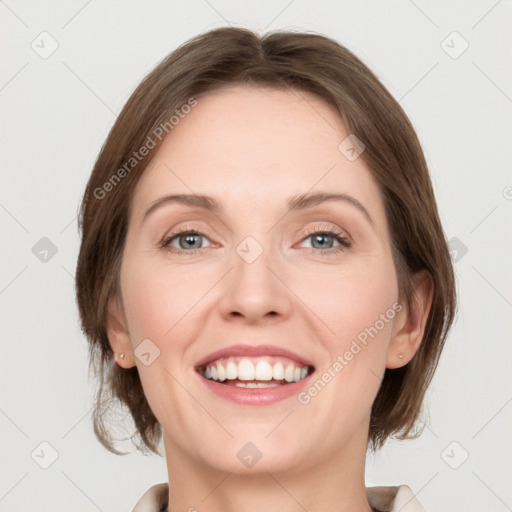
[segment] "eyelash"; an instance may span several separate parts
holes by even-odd
[[[316,228],[310,232],[301,240],[302,242],[314,235],[320,234],[329,235],[341,244],[337,247],[324,250],[312,248],[306,248],[313,252],[328,256],[342,252],[348,249],[352,246],[352,242],[346,237],[332,228]],[[185,250],[173,248],[170,248],[170,244],[177,236],[188,234],[199,235],[208,238],[205,234],[199,231],[186,227],[177,230],[164,238],[160,244],[160,248],[163,250],[167,250],[176,254],[182,254],[193,255],[205,248],[190,250]]]

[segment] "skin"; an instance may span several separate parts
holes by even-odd
[[[413,306],[404,308],[305,406],[295,397],[267,406],[240,406],[216,396],[208,390],[193,367],[199,360],[214,351],[239,343],[280,345],[312,361],[319,377],[365,328],[372,325],[400,300],[383,200],[369,169],[360,157],[351,163],[337,148],[348,134],[338,114],[319,98],[303,92],[236,86],[198,98],[198,104],[170,133],[136,187],[120,276],[121,297],[111,301],[107,328],[112,349],[127,356],[116,363],[125,368],[137,366],[146,397],[161,426],[169,475],[169,510],[234,511],[371,511],[365,495],[364,468],[371,408],[385,370],[405,365],[419,348],[433,293],[429,276],[419,276]],[[303,211],[286,212],[286,201],[290,196],[319,191],[340,192],[356,198],[369,212],[373,225],[350,202],[326,202]],[[158,198],[170,194],[203,194],[215,197],[223,208],[218,213],[179,204],[165,204],[143,220],[144,213]],[[174,238],[171,248],[162,249],[160,242],[181,226],[200,233],[194,254],[187,253],[185,236]],[[254,238],[264,251],[253,263],[247,263],[235,250],[248,235]],[[148,367],[134,355],[134,349],[148,338],[161,353]],[[246,468],[235,454],[249,441],[263,454],[254,467]],[[310,234],[332,228],[353,242],[348,249],[329,236],[321,247]]]

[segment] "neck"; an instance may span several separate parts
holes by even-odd
[[[280,471],[269,468],[254,466],[249,472],[241,473],[230,471],[223,472],[216,468],[198,463],[163,434],[169,477],[169,501],[168,512],[175,512],[179,510],[194,511],[207,510],[211,512],[258,512],[262,510],[286,512],[318,512],[328,510],[335,510],[341,512],[372,512],[365,495],[364,470],[366,448],[366,437],[352,441],[316,464],[292,471]]]

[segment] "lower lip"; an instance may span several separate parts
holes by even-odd
[[[199,377],[211,392],[222,398],[240,405],[269,405],[297,395],[306,385],[312,373],[305,378],[298,382],[267,388],[245,388],[228,385],[209,380],[199,374]]]

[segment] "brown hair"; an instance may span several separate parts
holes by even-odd
[[[371,71],[350,51],[333,40],[318,34],[307,32],[278,31],[260,36],[247,29],[226,27],[209,31],[190,40],[166,57],[136,88],[118,117],[98,157],[83,196],[79,218],[82,239],[76,272],[76,293],[83,330],[89,341],[90,367],[94,368],[99,381],[93,418],[95,435],[106,448],[117,454],[106,417],[111,406],[121,403],[128,408],[136,428],[132,438],[140,437],[142,444],[137,446],[141,451],[150,450],[157,453],[162,430],[144,395],[137,368],[123,369],[116,364],[107,336],[106,319],[109,300],[119,296],[119,272],[134,189],[161,143],[155,135],[164,125],[166,134],[172,130],[169,118],[202,95],[223,87],[240,84],[306,91],[315,94],[337,110],[347,130],[364,143],[366,149],[361,155],[379,186],[385,204],[401,298],[411,303],[414,274],[422,270],[428,271],[433,280],[433,298],[421,346],[411,361],[400,369],[387,370],[373,405],[368,440],[373,448],[381,447],[388,436],[412,437],[425,392],[434,374],[447,333],[455,316],[456,296],[453,268],[439,216],[426,162],[419,141],[404,111]],[[145,158],[133,158],[142,146],[149,146],[149,139],[154,147]]]

